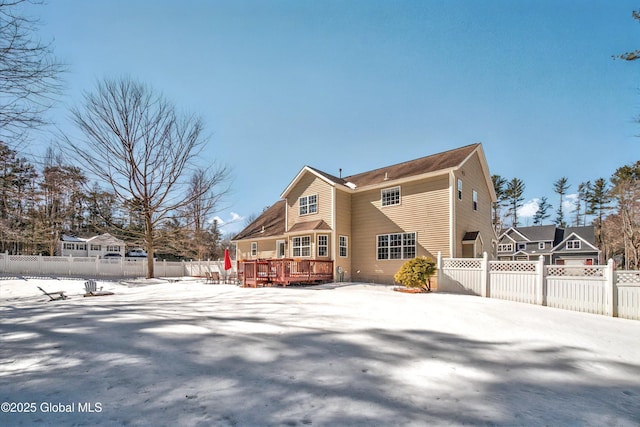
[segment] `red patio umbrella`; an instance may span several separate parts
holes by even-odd
[[[229,249],[225,249],[224,256],[224,269],[227,270],[228,270],[232,269],[232,265],[230,256]]]

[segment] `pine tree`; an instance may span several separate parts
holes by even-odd
[[[522,203],[524,199],[523,195],[524,191],[525,185],[521,179],[514,178],[508,182],[505,192],[505,195],[509,205],[508,215],[512,218],[512,226],[517,227],[518,225],[518,209],[522,208]]]
[[[550,217],[550,213],[547,212],[553,206],[548,203],[547,197],[541,197],[539,205],[538,203],[538,208],[534,216],[533,225],[543,225],[544,220]]]
[[[563,197],[566,193],[570,186],[566,177],[563,177],[554,183],[554,190],[560,197],[559,205],[557,211],[556,210],[557,215],[555,223],[560,227],[566,227],[566,223],[564,219],[563,206]]]

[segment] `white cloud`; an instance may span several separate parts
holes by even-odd
[[[578,195],[574,193],[572,194],[568,194],[564,195],[563,200],[563,211],[566,213],[573,212],[575,209],[575,205],[577,198],[578,200]]]
[[[539,205],[538,206],[539,199],[535,198],[531,200],[523,204],[523,205],[518,211],[518,217],[522,218],[533,217],[538,209]]]
[[[221,217],[217,216],[216,216],[212,218],[211,222],[216,221],[218,221],[217,222],[219,226],[223,226],[225,223],[225,222]]]
[[[241,221],[245,219],[245,217],[240,215],[240,214],[234,212],[230,212],[230,214],[231,218],[229,222],[237,222]]]

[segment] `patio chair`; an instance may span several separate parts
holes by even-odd
[[[91,279],[84,283],[86,293],[90,293],[98,291],[97,290],[97,284],[95,280]]]
[[[69,297],[64,294],[64,291],[47,292],[45,290],[38,286],[38,290],[39,289],[46,295],[51,299],[49,301],[65,300]]]
[[[86,292],[83,297],[103,296],[114,295],[114,293],[109,291],[102,291],[102,287],[101,286],[99,291],[97,288],[97,284],[95,280],[91,279],[88,279],[84,284]]]

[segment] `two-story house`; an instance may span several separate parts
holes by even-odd
[[[419,256],[436,257],[439,251],[445,257],[479,257],[485,251],[490,252],[496,239],[491,220],[491,205],[496,199],[488,167],[481,144],[474,144],[414,160],[345,177],[338,177],[308,166],[303,167],[283,192],[280,199],[232,239],[236,244],[238,260],[281,258],[331,260],[347,281],[371,281],[379,283],[393,283],[393,276],[406,260]]]
[[[520,227],[511,227],[499,236],[497,248],[497,260],[533,260],[543,256],[546,264],[569,265],[593,265],[600,264],[601,252],[596,245],[594,226],[559,228],[554,225],[546,225],[542,226]]]

